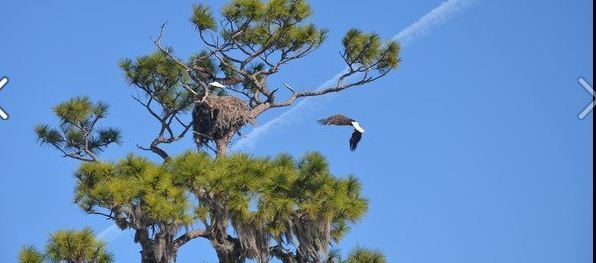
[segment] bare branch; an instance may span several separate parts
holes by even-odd
[[[183,87],[189,92],[195,96],[196,96],[200,95],[195,91],[188,85],[186,84],[182,84]]]
[[[156,119],[161,122],[162,120],[162,119],[150,106],[153,100],[153,97],[150,97],[147,103],[142,102],[139,98],[131,95],[132,98],[147,109],[150,114]]]
[[[284,82],[284,86],[292,92],[292,94],[296,94],[295,90],[287,83]]]
[[[361,73],[361,70],[351,71],[341,76],[338,80],[336,86],[322,89],[314,91],[294,92],[292,96],[284,102],[274,103],[270,106],[271,108],[284,107],[292,105],[298,98],[307,97],[321,96],[330,93],[340,92],[347,89],[352,87],[359,86],[369,83],[383,77],[389,73],[389,71],[385,71],[375,77],[369,77],[366,71],[363,72],[365,73],[361,80],[352,83],[346,84],[342,84],[343,81],[357,73]],[[293,91],[287,84],[286,87]]]
[[[157,48],[164,53],[177,64],[184,68],[192,79],[200,85],[201,85],[203,89],[207,90],[208,88],[207,84],[203,81],[202,81],[193,74],[192,73],[192,69],[187,65],[174,56],[168,49],[163,47],[161,43],[167,22],[164,22],[160,28],[160,32],[158,38],[153,41]]]
[[[177,251],[181,246],[194,239],[201,237],[210,240],[211,237],[209,232],[205,230],[193,230],[195,231],[191,231],[187,232],[179,237],[174,241],[174,245],[173,247],[174,251]]]

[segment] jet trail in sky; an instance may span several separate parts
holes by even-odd
[[[399,42],[403,46],[407,46],[411,41],[418,37],[430,32],[432,28],[445,22],[449,19],[475,2],[477,0],[449,0],[440,5],[400,32],[390,39]],[[259,138],[273,129],[280,127],[290,122],[294,119],[305,115],[306,111],[313,111],[317,106],[315,102],[320,102],[325,99],[329,99],[333,94],[328,94],[322,97],[316,97],[304,98],[298,102],[291,108],[277,117],[268,121],[262,125],[256,127],[232,146],[232,151],[247,150],[253,149]],[[317,90],[320,90],[335,84],[337,80],[346,70],[339,72],[339,73],[319,86]]]
[[[399,42],[405,47],[413,40],[418,37],[430,32],[432,28],[441,24],[471,5],[478,0],[448,0],[431,11],[390,39]],[[289,124],[293,119],[301,117],[308,111],[312,111],[321,105],[315,102],[320,102],[331,97],[331,93],[322,97],[312,98],[305,98],[298,102],[291,108],[277,117],[255,128],[248,134],[232,146],[232,151],[244,150],[253,148],[260,137],[275,128],[281,127],[286,124]],[[98,236],[101,238],[113,239],[116,231],[120,231],[116,225],[112,225],[101,232]],[[341,71],[332,78],[326,81],[317,88],[319,90],[335,84],[337,80],[345,71]]]
[[[97,235],[97,239],[100,240],[107,242],[108,242],[115,238],[118,233],[118,232],[115,231],[120,231],[120,230],[116,224],[112,224],[112,225],[106,228]]]

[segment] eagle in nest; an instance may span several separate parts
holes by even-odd
[[[348,117],[341,115],[335,115],[328,118],[319,120],[318,122],[323,125],[351,126],[355,128],[349,141],[351,151],[355,151],[362,137],[362,135],[365,131],[359,124],[358,122]]]

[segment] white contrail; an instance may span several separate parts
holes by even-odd
[[[402,46],[406,46],[414,39],[429,32],[435,26],[445,22],[451,17],[468,7],[477,0],[450,0],[443,3],[397,34],[391,40],[400,42]],[[279,116],[267,122],[260,126],[256,127],[248,134],[232,146],[232,151],[237,151],[243,149],[250,149],[254,148],[256,142],[260,137],[276,127],[282,126],[290,121],[294,118],[302,116],[309,110],[313,110],[317,106],[313,104],[308,107],[305,106],[314,100],[319,101],[324,98],[328,99],[331,95],[319,97],[304,98],[294,106]],[[334,84],[344,71],[343,71],[325,82],[317,88],[322,89]]]
[[[428,13],[411,25],[394,36],[392,40],[400,42],[403,46],[407,46],[413,39],[429,32],[435,26],[445,22],[451,17],[469,6],[477,0],[448,0]],[[289,122],[294,118],[301,116],[299,113],[304,113],[316,109],[317,105],[311,103],[310,107],[305,107],[316,98],[305,98],[297,103],[290,109],[279,116],[271,120],[260,126],[256,127],[248,134],[232,146],[232,151],[237,151],[242,149],[253,148],[256,142],[260,137],[268,132],[273,128],[281,126]],[[108,238],[116,234],[119,230],[115,224],[101,231],[97,238]],[[319,90],[334,84],[344,71],[341,71],[332,78],[326,81],[318,87]],[[327,95],[322,97],[317,97],[315,101],[321,101],[324,99],[329,99],[332,95]]]
[[[461,11],[471,6],[477,0],[449,0],[432,10],[427,14],[392,38],[392,40],[399,41],[403,45],[407,45],[415,38],[429,32],[435,26],[443,23]]]
[[[112,225],[106,228],[97,235],[97,239],[106,242],[108,242],[114,239],[119,233],[121,231],[116,224],[112,224]]]

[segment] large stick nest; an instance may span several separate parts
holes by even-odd
[[[196,103],[193,113],[193,126],[195,139],[202,144],[207,144],[208,140],[217,141],[223,139],[228,140],[245,125],[254,122],[254,117],[251,113],[246,103],[242,100],[236,97],[230,96],[214,96],[210,95],[204,100]]]

